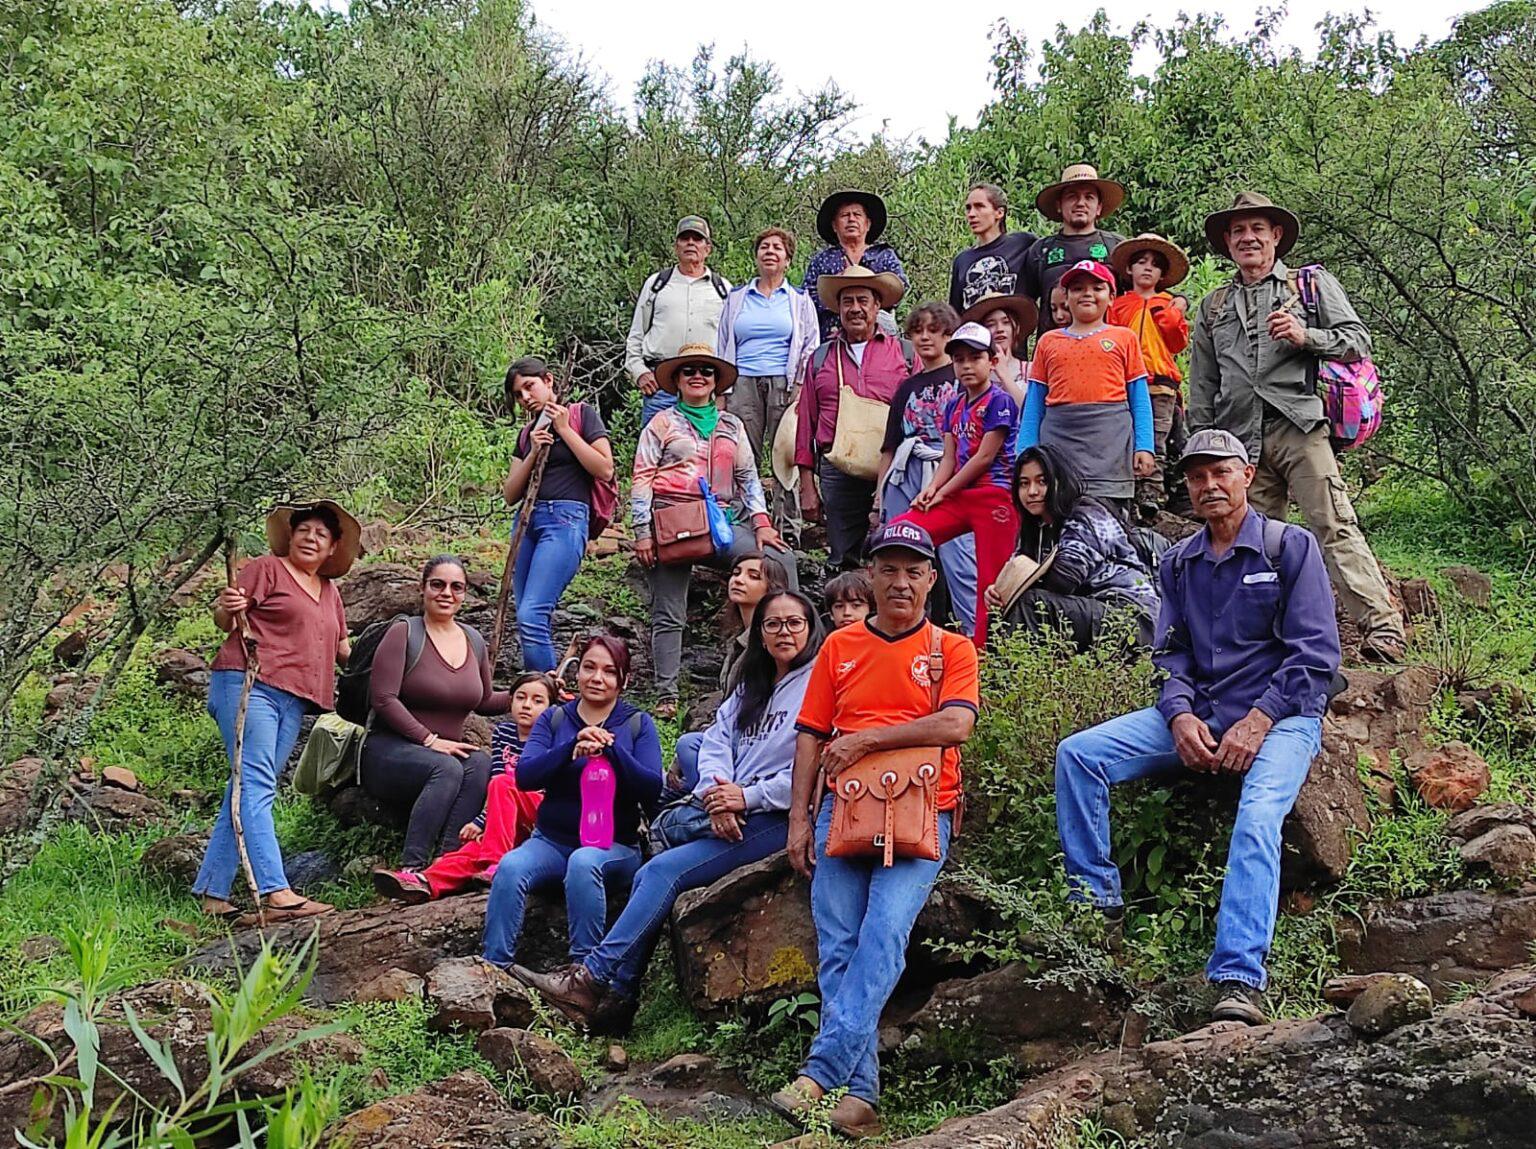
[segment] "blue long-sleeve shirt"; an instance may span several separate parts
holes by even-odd
[[[1308,531],[1287,527],[1276,571],[1264,555],[1264,515],[1250,508],[1232,547],[1218,558],[1211,551],[1208,527],[1186,542],[1181,574],[1176,572],[1178,547],[1164,556],[1158,573],[1162,599],[1153,662],[1167,675],[1156,707],[1168,723],[1181,713],[1195,713],[1218,737],[1255,707],[1277,722],[1290,716],[1321,717],[1326,709],[1327,690],[1340,664],[1340,647],[1331,588],[1318,546]]]
[[[515,779],[519,789],[546,793],[538,811],[536,828],[550,838],[569,847],[578,844],[581,818],[580,779],[587,758],[573,756],[577,734],[588,724],[577,715],[578,699],[541,713],[515,765]],[[602,726],[614,734],[615,740],[605,753],[615,768],[618,784],[614,811],[615,841],[628,845],[637,845],[640,815],[655,808],[663,781],[660,739],[652,719],[621,699]],[[564,715],[556,732],[553,715],[558,711]],[[639,713],[638,729],[632,734],[631,717]]]
[[[1144,376],[1127,383],[1127,401],[1132,415],[1134,450],[1155,453],[1155,437],[1148,379]],[[1048,388],[1042,382],[1032,381],[1027,386],[1025,400],[1013,446],[1014,457],[1031,447],[1039,445],[1041,427],[1045,413]]]

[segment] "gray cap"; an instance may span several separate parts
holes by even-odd
[[[703,217],[696,215],[689,215],[680,219],[677,225],[675,236],[679,238],[688,233],[696,233],[708,241],[711,237],[708,222]]]
[[[1215,428],[1209,428],[1197,432],[1189,438],[1178,461],[1180,472],[1192,461],[1199,459],[1237,458],[1245,464],[1251,463],[1248,451],[1241,440],[1230,432]]]

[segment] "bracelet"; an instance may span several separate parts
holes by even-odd
[[[425,748],[431,748],[438,740],[438,736],[434,733],[430,733],[423,744]]]

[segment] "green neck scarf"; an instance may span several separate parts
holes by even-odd
[[[701,406],[693,406],[679,400],[675,407],[693,427],[702,438],[708,439],[716,429],[719,418],[719,410],[713,401]]]

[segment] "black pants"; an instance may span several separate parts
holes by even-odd
[[[387,730],[374,729],[367,737],[360,762],[363,787],[375,798],[402,813],[410,811],[401,866],[415,871],[425,868],[437,853],[457,848],[459,829],[483,811],[491,767],[490,755],[480,750],[463,759],[427,748]]]
[[[852,569],[862,564],[864,546],[871,529],[869,516],[873,508],[875,482],[846,475],[824,458],[819,461],[820,494],[828,542],[828,567],[842,570]]]
[[[1099,639],[1105,628],[1106,620],[1123,617],[1135,609],[1127,605],[1119,605],[1086,596],[1063,595],[1036,587],[1028,590],[1004,619],[1007,624],[1025,629],[1033,634],[1060,633],[1072,641],[1079,653],[1084,653]],[[1153,638],[1153,621],[1136,611],[1138,647],[1150,648]]]

